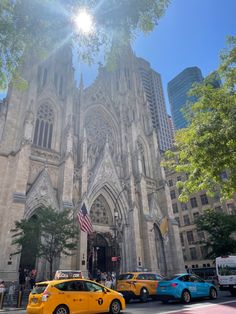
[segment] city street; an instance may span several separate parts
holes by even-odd
[[[193,302],[189,305],[184,305],[178,302],[172,302],[168,304],[163,304],[160,302],[152,301],[145,303],[141,303],[138,301],[127,304],[127,309],[122,313],[127,314],[160,314],[158,313],[165,314],[172,314],[170,313],[177,314],[236,314],[236,298],[231,296],[228,292],[220,293],[218,300],[213,301],[209,300],[199,300]],[[24,314],[27,312],[24,310],[18,310],[6,311],[0,310],[0,313],[13,313]]]

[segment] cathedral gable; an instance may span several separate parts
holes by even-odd
[[[28,192],[27,195],[26,204],[26,208],[25,217],[28,218],[32,215],[37,208],[44,207],[42,206],[47,207],[49,206],[55,209],[59,209],[58,202],[55,192],[53,188],[51,179],[46,168],[39,174],[39,175]]]
[[[120,191],[122,188],[113,162],[111,156],[108,141],[105,146],[104,153],[100,160],[99,161],[95,170],[94,169],[94,174],[91,179],[89,187],[89,194],[91,195],[94,190],[99,186],[103,186],[107,183],[109,183],[115,190]]]

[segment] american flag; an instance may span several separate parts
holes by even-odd
[[[88,233],[89,234],[93,232],[93,228],[90,217],[89,217],[87,209],[85,205],[85,203],[84,202],[79,212],[77,213],[78,221],[80,225],[81,230]]]

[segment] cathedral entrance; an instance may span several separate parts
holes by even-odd
[[[90,274],[91,274],[93,278],[96,278],[97,272],[99,270],[102,272],[110,272],[115,271],[115,267],[114,263],[112,259],[115,253],[115,249],[112,236],[110,233],[94,233],[88,236],[88,250],[87,254],[88,258],[88,270]]]

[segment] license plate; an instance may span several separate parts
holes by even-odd
[[[161,290],[165,290],[167,288],[165,287],[160,287]]]

